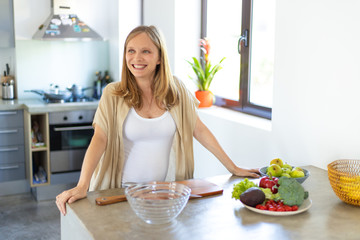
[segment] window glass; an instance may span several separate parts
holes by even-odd
[[[237,48],[241,30],[241,23],[242,1],[236,0],[207,0],[207,38],[209,39],[211,48],[209,57],[212,64],[217,64],[223,57],[227,57],[223,62],[223,68],[215,76],[211,84],[210,89],[215,95],[234,100],[239,100],[240,58]]]
[[[273,76],[274,61],[275,27],[275,0],[202,0],[202,19],[203,23],[202,34],[208,38],[211,46],[210,53],[210,60],[213,64],[217,64],[223,57],[227,57],[223,62],[223,69],[217,73],[211,85],[210,89],[216,96],[216,105],[229,108],[238,111],[266,118],[271,120],[272,107],[274,74]],[[242,42],[241,55],[239,53],[238,47],[240,38],[248,40]],[[246,38],[244,33],[248,33]]]
[[[251,66],[249,74],[250,76],[250,90],[249,88],[250,102],[253,104],[272,108],[273,90],[273,82],[274,74],[273,76],[274,60],[275,22],[275,0],[254,0],[253,3],[252,24],[251,53]]]

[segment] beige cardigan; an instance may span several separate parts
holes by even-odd
[[[123,124],[129,110],[129,106],[124,102],[123,97],[115,96],[111,93],[119,82],[115,82],[110,84],[105,88],[95,115],[93,123],[101,127],[107,136],[107,145],[105,151],[100,160],[92,176],[90,184],[89,191],[109,189],[110,188],[120,188],[122,183],[122,175],[124,164],[123,126]],[[170,112],[176,124],[176,132],[174,137],[166,181],[183,180],[193,178],[194,167],[193,148],[193,132],[196,125],[198,101],[186,88],[183,83],[174,77],[174,79],[178,87],[180,100],[179,104],[171,109]]]

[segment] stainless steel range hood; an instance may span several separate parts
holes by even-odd
[[[33,39],[38,40],[45,40],[68,41],[99,41],[104,40],[100,35],[93,30],[78,18],[75,12],[76,11],[74,5],[76,1],[72,0],[51,0],[51,13],[45,22],[46,23],[41,24],[36,32],[33,36]]]

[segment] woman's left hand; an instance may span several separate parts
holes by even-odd
[[[261,176],[258,168],[249,169],[236,167],[232,172],[232,174],[241,177],[246,177],[259,178]]]

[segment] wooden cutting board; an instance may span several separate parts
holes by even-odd
[[[221,194],[223,193],[223,189],[219,186],[213,183],[203,179],[188,179],[190,180],[177,181],[175,182],[183,184],[191,188],[191,194],[198,195],[202,196],[203,197],[214,195]]]
[[[176,182],[187,186],[190,187],[192,195],[196,195],[196,198],[200,197],[204,197],[214,195],[221,194],[223,193],[223,189],[219,186],[213,183],[203,179],[188,179],[190,180],[176,181]],[[95,199],[96,204],[100,206],[111,204],[123,201],[126,201],[126,196],[124,195],[115,195],[117,196],[104,197],[100,197]]]

